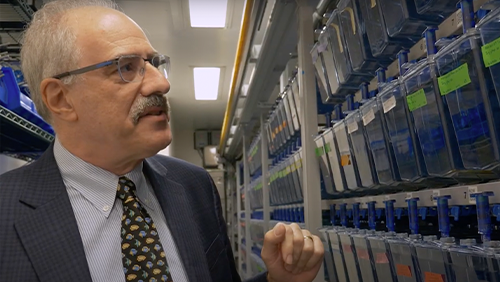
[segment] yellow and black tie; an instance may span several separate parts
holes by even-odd
[[[169,282],[173,281],[166,260],[166,256],[160,241],[155,225],[146,210],[139,202],[136,195],[136,186],[131,180],[125,177],[120,177],[117,189],[117,196],[123,203],[122,230],[121,228],[122,246],[122,254],[124,270],[126,281],[143,282],[158,282],[162,281]]]

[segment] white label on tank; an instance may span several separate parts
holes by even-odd
[[[432,197],[432,199],[431,199],[433,203],[433,205],[437,206],[437,197],[441,196],[440,195],[440,191],[438,190],[433,190]]]
[[[469,186],[468,189],[468,194],[467,196],[470,204],[474,204],[476,203],[476,199],[471,195],[477,194],[478,192],[477,186]]]
[[[356,121],[353,122],[348,124],[348,133],[351,134],[357,131],[358,129],[358,125]]]
[[[406,200],[412,199],[413,198],[413,194],[411,193],[407,193],[406,196]]]
[[[370,110],[370,111],[366,113],[363,117],[363,124],[366,126],[375,119],[375,115],[373,109]]]
[[[459,8],[455,14],[455,16],[456,24],[457,28],[461,28],[463,24],[463,20],[461,8],[460,10]]]
[[[389,99],[384,102],[383,103],[383,107],[384,113],[386,113],[393,109],[396,105],[396,101],[395,96],[391,96]]]
[[[333,128],[333,129],[335,133],[336,133],[342,130],[343,128],[344,130],[344,126],[340,125]]]

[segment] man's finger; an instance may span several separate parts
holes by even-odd
[[[269,260],[276,259],[276,255],[278,255],[280,251],[280,244],[282,244],[285,239],[286,235],[286,226],[282,223],[278,223],[273,229],[269,231],[265,234],[263,246],[261,254],[263,260],[270,263],[274,262]]]
[[[293,261],[292,265],[295,269],[295,267],[299,260],[301,256],[304,244],[304,240],[303,233],[301,229],[298,224],[294,223],[289,226],[292,228],[293,232]]]
[[[313,238],[311,234],[308,230],[302,230],[303,240],[303,245],[301,255],[297,263],[293,272],[293,274],[297,274],[302,272],[306,265],[313,255],[314,251],[314,242]]]
[[[308,271],[315,268],[320,264],[323,262],[324,254],[324,248],[323,244],[321,240],[318,236],[312,236],[314,243],[314,249],[313,253],[311,257],[308,261],[303,270],[304,271]]]

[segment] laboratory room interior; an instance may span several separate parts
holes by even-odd
[[[314,282],[461,282],[500,281],[500,0],[115,0],[118,7],[141,27],[156,50],[170,58],[171,66],[168,75],[172,143],[158,154],[182,160],[202,168],[210,174],[220,195],[222,212],[238,273],[245,280],[267,271],[262,255],[265,234],[280,222],[308,230],[320,238],[324,249],[324,260]],[[24,28],[47,0],[0,0],[0,174],[35,163],[56,139],[53,128],[38,113],[23,75],[20,52]]]

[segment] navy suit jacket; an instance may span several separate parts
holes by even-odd
[[[53,154],[53,146],[50,146],[40,159],[29,165],[6,173],[0,176],[0,281],[79,282],[90,282],[91,278],[77,224],[67,192]],[[167,223],[177,246],[190,282],[210,281],[217,282],[241,281],[236,268],[222,213],[219,194],[209,174],[204,170],[180,160],[163,156],[156,156],[145,160],[144,173],[150,181],[166,218]],[[265,274],[250,280],[256,282],[266,282]]]

